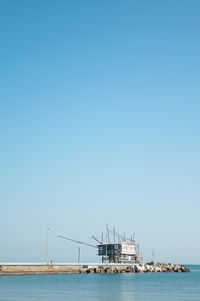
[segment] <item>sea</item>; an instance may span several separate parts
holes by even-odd
[[[111,274],[74,274],[40,275],[16,276],[0,276],[0,301],[64,301],[68,300],[73,301],[200,301],[200,265],[192,265],[188,266],[192,272],[188,273],[165,273]]]

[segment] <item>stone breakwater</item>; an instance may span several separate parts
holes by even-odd
[[[149,273],[168,272],[190,272],[189,268],[185,266],[181,265],[177,265],[160,263],[159,264],[153,265],[147,265],[149,264],[144,265],[124,266],[99,266],[95,268],[91,267],[85,270],[80,269],[78,273]]]
[[[152,265],[148,265],[148,264],[140,266],[140,265],[135,267],[135,272],[169,272],[190,272],[189,268],[183,265],[174,265],[170,263],[169,264],[161,263],[157,263],[159,264]]]
[[[12,265],[0,265],[0,275],[22,275],[55,274],[75,274],[82,273],[86,274],[91,273],[98,273],[102,274],[109,273],[147,273],[170,272],[190,272],[189,268],[185,266],[181,265],[166,264],[162,263],[151,265],[152,264],[137,265],[114,265],[110,264],[104,265],[95,265],[97,264],[89,265],[61,265],[57,264],[51,265],[16,265],[18,264]]]

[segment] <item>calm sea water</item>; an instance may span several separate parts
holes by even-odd
[[[191,273],[163,273],[141,274],[87,274],[65,275],[45,275],[23,276],[0,276],[0,301],[62,301],[66,300],[75,301],[123,301],[180,301],[200,301],[200,266],[189,266],[191,269]]]

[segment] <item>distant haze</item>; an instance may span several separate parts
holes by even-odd
[[[0,262],[44,262],[46,254],[46,229],[51,228],[48,232],[49,259],[55,262],[76,262],[78,257],[78,245],[57,238],[57,234],[96,244],[90,236],[95,235],[100,238],[107,224],[130,237],[134,233],[145,261],[151,260],[154,248],[156,261],[184,263],[200,263],[200,242],[199,238],[200,220],[200,117],[200,45],[199,36],[200,20],[199,15],[200,1],[171,1],[146,0],[134,1],[81,1],[13,0],[0,2],[0,29],[1,45],[0,49],[1,71],[0,106],[0,198],[1,204],[0,235],[1,243]],[[89,247],[81,247],[81,262],[97,262],[96,250]]]

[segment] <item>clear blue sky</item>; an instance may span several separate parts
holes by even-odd
[[[0,93],[0,199],[1,203],[0,236],[1,244],[0,261],[45,261],[45,230],[49,226],[49,257],[56,262],[77,261],[77,246],[58,239],[55,234],[67,235],[90,242],[92,234],[100,235],[107,223],[130,235],[134,232],[146,261],[150,258],[154,248],[156,260],[190,263],[200,263],[199,217],[200,211],[200,58],[200,1],[184,0],[91,1],[37,0],[24,1],[0,0],[0,74],[1,78]],[[86,247],[81,250],[83,261],[96,261],[95,251]]]

